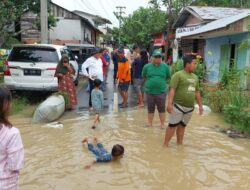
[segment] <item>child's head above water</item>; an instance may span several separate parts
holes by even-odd
[[[116,159],[118,159],[122,157],[124,153],[124,147],[121,145],[117,144],[113,146],[112,151],[111,153],[113,158]]]
[[[102,82],[100,79],[95,79],[94,82],[94,87],[100,87]]]

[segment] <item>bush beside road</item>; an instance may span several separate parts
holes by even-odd
[[[13,95],[12,110],[11,115],[20,114],[24,115],[26,117],[32,117],[33,114],[38,105],[43,101],[49,96],[53,93],[51,92],[27,92],[15,91],[11,94]],[[82,89],[84,85],[87,81],[86,79],[81,78],[80,77],[78,86],[76,88],[77,93]],[[0,75],[1,84],[3,84],[3,75]]]

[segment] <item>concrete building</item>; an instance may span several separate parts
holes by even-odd
[[[96,45],[100,45],[99,38],[102,33],[98,28],[98,25],[106,24],[106,23],[110,24],[112,23],[108,20],[99,16],[86,13],[77,10],[71,11],[57,4],[52,1],[50,6],[51,12],[50,14],[54,16],[57,20],[56,27],[51,28],[49,31],[48,41],[53,44],[57,44],[61,45],[67,43],[76,44],[87,43]],[[38,15],[31,12],[26,12],[22,17],[20,22],[21,36],[21,41],[24,43],[40,43],[40,32],[36,24]]]
[[[58,22],[56,23],[56,27],[53,27],[49,32],[49,41],[54,44],[75,43],[90,43],[96,45],[98,40],[98,36],[103,33],[100,30],[92,24],[88,19],[81,16],[73,12],[71,12],[60,6],[52,3],[51,10],[51,14],[58,19]]]

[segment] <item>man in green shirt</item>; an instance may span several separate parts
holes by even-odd
[[[167,110],[169,114],[169,126],[166,131],[164,146],[169,146],[169,143],[176,130],[177,140],[177,144],[182,146],[184,136],[185,128],[191,118],[194,107],[195,99],[199,106],[199,113],[202,114],[203,110],[201,96],[199,90],[199,84],[198,77],[193,73],[196,68],[196,56],[192,55],[187,55],[183,57],[184,70],[178,72],[174,74],[171,80],[170,85],[170,90],[168,99],[168,103]]]
[[[155,109],[155,107],[157,107],[159,114],[162,129],[164,127],[165,119],[165,113],[166,109],[165,104],[166,104],[167,86],[167,79],[170,78],[170,73],[168,65],[162,62],[162,56],[161,51],[158,50],[154,51],[153,56],[152,63],[146,64],[143,69],[142,74],[143,78],[145,78],[145,86],[144,91],[145,91],[147,95],[148,113],[148,123],[149,127],[153,127],[153,121]]]

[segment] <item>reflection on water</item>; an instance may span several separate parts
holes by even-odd
[[[103,116],[101,125],[95,130],[90,129],[92,120],[87,116],[69,113],[60,121],[64,124],[64,128],[60,129],[43,128],[38,125],[32,125],[24,119],[14,118],[14,123],[20,128],[24,142],[26,155],[25,168],[21,171],[20,182],[20,190],[84,190],[82,189],[95,190],[104,189],[111,190],[136,190],[140,189],[147,190],[177,190],[188,189],[192,190],[196,189],[203,190],[210,189],[227,190],[250,189],[250,140],[239,140],[231,139],[224,135],[219,133],[212,127],[216,125],[224,126],[223,122],[217,116],[212,114],[202,117],[195,114],[186,132],[185,146],[181,147],[176,146],[175,137],[171,143],[171,148],[162,148],[163,139],[165,131],[160,129],[159,121],[156,118],[156,124],[155,128],[145,128],[146,110],[132,111]],[[93,135],[99,137],[109,151],[114,143],[119,143],[125,145],[125,155],[120,163],[96,164],[90,170],[85,170],[84,167],[93,157],[86,147],[81,144],[82,137]]]

